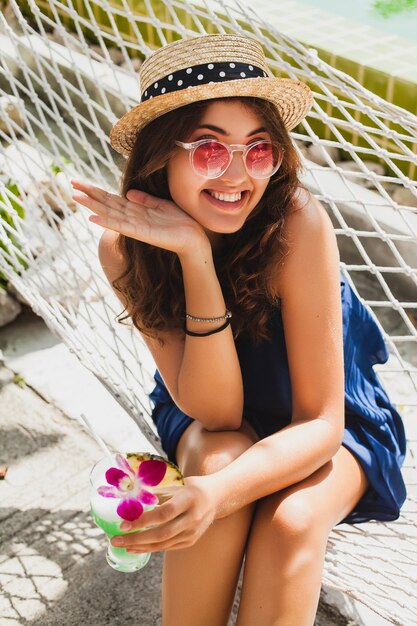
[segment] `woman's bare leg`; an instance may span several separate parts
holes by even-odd
[[[162,597],[163,609],[163,626],[227,626],[231,611],[253,513],[254,505],[250,505],[225,518],[215,521],[195,545],[190,548],[165,552]],[[239,431],[210,432],[204,429],[197,421],[187,428],[177,447],[177,461],[185,476],[210,474],[226,466],[256,442],[258,438],[252,428],[246,422]]]
[[[367,480],[358,460],[342,445],[334,458],[306,479],[286,489],[258,501],[248,542],[241,598],[237,626],[253,626],[258,623],[264,626],[313,626],[320,593],[323,566],[328,535],[333,527],[348,515],[367,488]]]

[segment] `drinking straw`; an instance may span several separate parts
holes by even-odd
[[[83,425],[90,433],[93,437],[102,450],[105,452],[106,456],[111,456],[112,458],[113,454],[101,437],[96,433],[89,420],[84,413],[80,413],[79,419]]]

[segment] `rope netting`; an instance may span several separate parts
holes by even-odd
[[[156,448],[161,449],[149,415],[151,407],[147,395],[153,385],[154,363],[136,329],[114,322],[121,307],[106,281],[97,259],[97,243],[102,230],[88,221],[86,211],[78,209],[70,198],[69,178],[85,179],[111,190],[117,190],[122,161],[109,147],[108,132],[119,117],[138,102],[137,68],[149,52],[173,40],[204,33],[235,32],[256,38],[264,48],[272,73],[308,82],[315,94],[315,103],[308,117],[291,133],[304,159],[303,181],[324,205],[334,224],[340,250],[342,270],[359,297],[374,314],[390,350],[389,361],[374,368],[404,418],[409,444],[404,470],[409,496],[399,519],[386,525],[379,522],[338,526],[330,536],[323,579],[325,585],[347,592],[396,625],[417,624],[417,489],[416,485],[417,421],[417,185],[416,180],[417,117],[378,98],[347,75],[321,61],[316,52],[279,32],[252,10],[232,0],[194,3],[182,1],[74,0],[35,2],[10,2],[0,21],[0,282],[20,295],[119,401]]]

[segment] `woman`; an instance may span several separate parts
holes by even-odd
[[[219,626],[227,624],[244,555],[246,559],[237,626],[309,626],[314,623],[328,534],[336,524],[395,519],[406,496],[400,469],[406,451],[402,419],[389,400],[371,365],[387,361],[388,354],[376,323],[339,273],[339,254],[331,222],[322,206],[302,187],[298,178],[300,163],[288,133],[307,114],[313,99],[306,84],[270,76],[261,48],[255,41],[235,35],[210,35],[169,44],[147,59],[141,68],[142,102],[118,122],[111,132],[111,145],[128,158],[119,197],[82,182],[75,183],[75,199],[95,213],[89,219],[105,227],[99,250],[102,267],[137,329],[141,332],[157,364],[153,417],[168,457],[181,467],[187,483],[170,501],[141,517],[130,529],[154,526],[141,533],[112,539],[132,552],[166,551],[163,578],[163,623],[167,626]]]

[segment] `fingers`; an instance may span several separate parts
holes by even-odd
[[[118,195],[109,192],[85,182],[76,180],[71,180],[71,183],[74,189],[82,192],[92,200],[106,206],[121,210],[123,209],[126,203],[125,199]]]
[[[104,227],[129,236],[135,236],[138,226],[138,209],[142,208],[137,204],[133,204],[126,199],[84,182],[72,180],[72,187],[83,194],[73,194],[73,199],[87,208],[95,214],[89,217],[89,220]]]
[[[126,198],[133,203],[145,205],[148,208],[155,209],[162,208],[165,201],[159,198],[154,197],[147,193],[140,190],[133,189],[126,192]]]
[[[179,549],[194,545],[214,520],[214,510],[211,506],[204,506],[208,499],[200,486],[194,484],[182,487],[175,496],[163,504],[142,514],[138,520],[130,525],[128,530],[124,521],[121,527],[122,532],[127,530],[134,531],[121,536],[114,537],[110,542],[117,547],[123,547],[129,551],[145,553],[149,552]]]
[[[192,529],[190,532],[190,523],[186,503],[181,503],[177,500],[174,504],[172,500],[152,510],[145,513],[135,522],[131,525],[131,531],[139,531],[113,538],[112,544],[119,547],[146,552],[166,550],[174,544],[176,544],[193,534]],[[121,528],[123,530],[126,524],[123,524]]]
[[[172,546],[182,542],[188,537],[189,533],[182,517],[169,524],[151,528],[126,535],[112,538],[112,544],[117,547],[124,547],[129,550],[144,552],[162,551],[168,549]]]
[[[89,220],[106,228],[120,232],[122,231],[124,223],[126,219],[122,211],[118,210],[117,208],[109,207],[97,201],[86,195],[73,194],[72,196],[73,200],[91,210],[95,215],[90,216]]]
[[[126,549],[126,553],[137,554],[141,554],[151,552],[162,552],[174,550],[178,550],[188,548],[195,544],[194,543],[186,540],[182,541],[176,538],[176,540],[166,544],[165,547],[155,546],[150,549],[143,550],[135,549]]]
[[[131,523],[130,527],[128,529],[125,522],[122,523],[121,528],[122,531],[130,530],[128,531],[140,530],[149,532],[151,526],[158,526],[172,521],[183,513],[186,509],[186,503],[181,503],[177,497],[175,503],[171,500],[160,506],[158,506],[150,511],[144,512],[137,521]]]
[[[144,217],[140,209],[156,209],[161,208],[165,201],[138,190],[133,190],[129,191],[126,198],[111,193],[88,183],[72,179],[71,183],[75,191],[83,192],[80,194],[76,193],[71,196],[76,202],[83,205],[95,214],[89,217],[89,220],[102,226],[130,236],[135,236],[138,225],[137,219]]]
[[[80,194],[73,194],[72,197],[75,201],[84,206],[97,215],[90,216],[90,220],[103,226],[115,230],[119,230],[125,218],[125,213],[123,204],[127,202],[120,197],[88,184],[75,181],[73,181],[73,188],[84,193]]]
[[[122,210],[126,210],[128,203],[126,199],[117,194],[113,194],[100,188],[83,181],[75,180],[71,180],[71,183],[74,189],[82,192],[93,200],[105,205]],[[143,205],[149,208],[155,209],[161,206],[165,201],[140,190],[132,189],[127,192],[126,197],[130,202]]]

